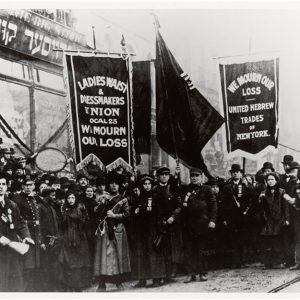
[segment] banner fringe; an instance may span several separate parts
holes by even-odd
[[[76,170],[78,171],[82,169],[86,166],[91,162],[93,162],[103,171],[105,171],[105,166],[102,162],[97,156],[92,153],[86,157],[78,164],[76,166]]]
[[[111,172],[112,171],[118,167],[121,166],[128,172],[132,172],[133,170],[133,169],[123,158],[119,157],[119,158],[115,160],[115,161],[108,165],[106,167],[107,172]]]

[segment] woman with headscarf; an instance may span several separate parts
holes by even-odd
[[[94,267],[94,276],[98,278],[99,283],[97,291],[106,291],[106,283],[110,282],[115,284],[120,291],[124,289],[122,282],[126,280],[126,275],[131,271],[127,233],[123,222],[129,215],[129,207],[127,199],[120,195],[119,190],[122,183],[121,175],[114,172],[111,172],[107,177],[109,196],[103,199],[96,208],[95,211],[96,216],[99,222],[96,232]]]

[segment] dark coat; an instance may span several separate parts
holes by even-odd
[[[132,277],[137,279],[160,278],[165,277],[166,273],[165,266],[165,261],[162,252],[155,251],[153,244],[155,239],[159,233],[158,203],[153,190],[148,192],[142,192],[140,196],[133,202],[132,213],[132,222],[134,230],[134,236],[132,244]]]
[[[185,228],[184,232],[194,235],[204,234],[208,232],[208,225],[210,221],[216,223],[217,213],[217,205],[216,198],[212,191],[210,186],[201,186],[189,185],[186,190],[183,196],[183,207],[182,209]]]
[[[248,220],[248,212],[255,196],[253,189],[248,187],[240,180],[238,184],[234,184],[230,182],[225,185],[222,192],[220,196],[221,198],[220,209],[219,211],[222,222],[226,221],[230,230],[239,231],[244,230]]]
[[[20,210],[21,215],[27,224],[31,236],[35,243],[35,245],[30,247],[30,250],[25,254],[24,259],[24,269],[33,269],[41,267],[41,248],[42,240],[40,222],[39,210],[37,202],[35,196],[29,196],[23,192],[18,195],[14,195],[12,199],[18,206]]]
[[[59,262],[71,269],[76,268],[89,267],[90,265],[89,250],[87,241],[86,230],[86,225],[88,221],[88,216],[87,211],[84,205],[80,203],[77,203],[73,206],[67,206],[63,217],[62,226],[62,246],[59,255]]]
[[[23,257],[17,253],[6,246],[4,247],[0,246],[0,292],[19,292],[23,291],[23,287],[22,262]],[[0,206],[0,215],[8,215],[8,209],[10,209],[12,218],[13,229],[10,228],[9,222],[4,222],[0,217],[0,237],[4,236],[8,238],[12,241],[19,241],[19,236],[22,240],[26,237],[31,237],[27,226],[21,216],[19,209],[15,203],[9,200],[5,196],[5,207]]]
[[[181,204],[181,200],[179,191],[176,186],[172,186],[169,182],[166,186],[163,186],[158,183],[153,189],[154,194],[157,201],[157,218],[158,223],[159,231],[165,233],[165,244],[166,246],[165,251],[165,255],[166,259],[174,263],[178,263],[182,262],[183,247],[182,236]],[[174,218],[174,222],[171,224],[166,224],[166,222],[170,217]]]
[[[261,203],[262,209],[264,213],[265,219],[265,224],[261,232],[261,235],[268,236],[275,236],[281,234],[282,227],[285,221],[289,221],[289,209],[288,204],[283,197],[285,193],[284,189],[279,189],[277,194],[273,194],[267,195],[267,193],[264,193],[265,196],[261,199]]]

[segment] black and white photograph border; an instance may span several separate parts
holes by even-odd
[[[300,162],[300,142],[297,129],[300,125],[297,111],[300,107],[298,100],[298,88],[300,79],[298,72],[300,65],[300,41],[297,41],[297,31],[300,27],[300,5],[299,1],[285,2],[266,1],[262,3],[254,1],[214,1],[210,2],[200,1],[147,1],[132,2],[122,1],[113,1],[109,2],[97,1],[78,2],[56,1],[43,3],[38,1],[0,2],[3,9],[41,8],[55,8],[76,9],[79,16],[83,11],[84,18],[81,25],[86,34],[89,45],[93,46],[96,37],[97,49],[109,45],[116,50],[121,40],[100,40],[106,35],[94,25],[84,19],[89,14],[83,10],[94,10],[94,17],[103,10],[110,10],[108,16],[113,15],[113,11],[134,11],[138,15],[140,9],[144,13],[157,13],[164,41],[185,73],[190,74],[193,84],[220,114],[224,117],[224,107],[219,69],[219,63],[228,62],[243,63],[248,55],[266,58],[280,58],[280,80],[278,117],[279,137],[278,148],[255,155],[243,152],[227,153],[226,142],[226,129],[224,124],[217,131],[219,138],[205,145],[204,150],[206,154],[204,158],[210,172],[218,177],[230,178],[229,168],[235,164],[239,164],[250,173],[261,169],[265,161],[272,161],[274,167],[279,173],[283,173],[282,162],[283,156],[291,154]],[[276,296],[266,293],[278,293],[276,297],[293,298],[300,292],[300,273],[284,268],[267,269],[260,263],[253,261],[244,268],[231,269],[227,268],[209,270],[207,282],[196,281],[187,284],[183,283],[186,277],[180,274],[174,278],[174,282],[151,289],[145,288],[132,288],[137,281],[124,282],[124,291],[115,293],[115,284],[107,284],[107,293],[96,293],[96,284],[80,293],[23,293],[19,295],[14,293],[3,293],[0,297],[5,299],[45,297],[74,298],[89,297],[120,298],[124,299],[161,297],[168,298],[186,297],[195,298],[204,297],[208,299],[244,297],[265,298]],[[122,24],[121,18],[108,22],[105,16],[101,21],[110,25],[105,30],[111,30],[111,36],[120,36],[124,32],[125,39],[132,40],[131,49],[141,60],[155,54],[155,33],[153,26],[152,17],[144,18],[146,24],[141,26],[141,16],[137,16],[136,25],[133,19],[127,24]],[[221,165],[216,160],[216,147],[224,151]],[[189,169],[180,163],[182,176],[189,180]],[[175,159],[169,158],[168,162],[172,173],[177,165]],[[143,37],[143,27],[149,35],[149,39]],[[212,34],[219,34],[219,42],[217,37],[212,38]],[[284,105],[288,98],[291,103]],[[222,167],[217,170],[215,164]],[[197,22],[197,27],[191,26]],[[233,58],[238,58],[235,62]]]

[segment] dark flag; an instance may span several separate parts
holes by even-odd
[[[157,31],[156,52],[156,122],[157,140],[161,148],[174,158],[178,159],[187,166],[201,168],[207,177],[211,176],[208,171],[201,154],[202,149],[218,129],[223,123],[224,119],[209,103],[194,86],[189,77],[181,68],[166,45],[160,33]]]
[[[133,135],[136,154],[150,154],[151,123],[151,89],[150,66],[150,61],[138,61],[132,63],[133,69],[132,82],[133,80],[133,116],[134,128]]]

